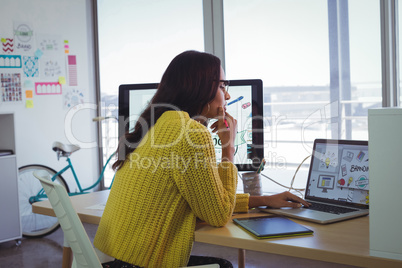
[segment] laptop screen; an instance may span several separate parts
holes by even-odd
[[[368,141],[333,140],[317,139],[314,143],[313,154],[312,156],[306,192],[306,198],[318,200],[330,200],[343,205],[348,205],[356,204],[364,206],[369,206],[369,166]]]

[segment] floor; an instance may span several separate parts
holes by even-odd
[[[20,246],[17,246],[15,241],[11,241],[0,243],[0,268],[32,268],[61,267],[63,235],[62,230],[58,229],[57,231],[43,238],[32,239],[22,238]],[[343,265],[324,262],[264,253],[250,251],[246,251],[246,268],[290,267],[294,268],[303,267],[310,267],[340,268],[353,267]],[[233,263],[234,267],[237,267],[237,249],[217,246],[201,243],[195,243],[192,254],[197,255],[207,255],[225,258]],[[96,232],[97,225],[87,224],[83,224],[92,242]]]

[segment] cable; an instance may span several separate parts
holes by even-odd
[[[297,173],[303,163],[310,157],[312,156],[310,155],[308,155],[308,156],[303,159],[303,160],[299,165],[296,170],[292,179],[290,189],[294,189],[296,188],[293,188],[293,184]],[[306,189],[301,189],[304,190]]]
[[[300,191],[305,191],[305,187],[304,189],[297,189],[293,188],[293,184],[297,173],[303,163],[310,157],[312,156],[310,155],[308,155],[308,156],[304,158],[302,162],[301,162],[297,168],[293,177],[291,183],[289,190],[294,189],[296,191],[303,197],[303,193]]]
[[[296,170],[294,175],[293,176],[291,183],[290,181],[290,186],[288,186],[284,185],[269,177],[268,176],[261,173],[261,175],[273,182],[286,189],[290,192],[292,190],[296,191],[297,192],[303,197],[303,195],[302,191],[307,190],[304,188],[294,188],[293,185],[294,182],[298,171],[303,164],[311,155],[306,156],[303,160],[299,165]]]
[[[304,189],[306,188],[294,188],[293,186],[297,173],[302,165],[311,155],[308,155],[308,156],[304,158],[302,162],[301,162],[297,168],[291,181],[291,182],[290,186],[287,186],[280,183],[273,179],[268,176],[265,175],[261,173],[261,175],[268,179],[274,183],[282,187],[283,187],[289,191],[293,190],[297,192],[303,197],[303,195],[302,191],[306,190]],[[238,176],[242,179],[239,173]]]

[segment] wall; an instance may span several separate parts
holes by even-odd
[[[82,149],[72,155],[72,160],[83,186],[89,186],[99,176],[99,166],[97,142],[97,123],[91,121],[96,115],[96,98],[94,66],[94,52],[92,4],[92,0],[2,0],[0,6],[0,55],[6,55],[0,57],[0,73],[7,77],[6,74],[20,74],[20,86],[16,83],[16,91],[22,94],[21,98],[17,98],[11,101],[0,94],[0,113],[14,113],[15,119],[17,166],[21,166],[33,163],[47,165],[57,170],[63,167],[66,163],[63,157],[59,162],[51,145],[55,141],[78,144]],[[34,85],[39,82],[52,83],[61,83],[54,88],[37,92]],[[68,66],[67,56],[76,56],[76,82],[74,82],[74,65]],[[22,63],[13,66],[4,60],[20,55]],[[10,93],[13,89],[4,78],[0,91]],[[65,174],[71,190],[76,190],[70,174]],[[5,45],[8,38],[13,39],[13,52],[10,52],[11,45]],[[25,56],[29,56],[33,63],[26,62]],[[18,49],[18,44],[22,44],[22,49]],[[18,36],[13,36],[16,31]],[[32,97],[28,95],[32,91]]]

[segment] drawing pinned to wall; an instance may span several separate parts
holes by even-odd
[[[21,56],[19,55],[0,55],[0,68],[21,68],[22,66]]]
[[[38,58],[33,56],[23,56],[23,67],[24,75],[27,77],[38,77],[39,75],[39,69]]]
[[[41,50],[44,54],[45,55],[50,55],[54,54],[61,53],[62,49],[62,40],[61,36],[55,35],[50,35],[38,34],[37,36],[36,34],[37,44],[37,48]]]
[[[8,54],[10,54],[14,52],[14,39],[12,38],[1,38],[2,48],[3,53]]]
[[[34,39],[33,28],[31,24],[32,23],[24,22],[14,22],[14,37],[15,51],[21,54],[23,54],[32,53],[32,52],[34,48]]]
[[[35,91],[36,95],[53,95],[62,94],[62,85],[57,82],[37,82],[39,83],[35,83]]]
[[[42,79],[54,79],[59,77],[60,76],[64,76],[64,67],[63,69],[64,64],[62,60],[60,58],[52,57],[47,57],[43,56],[41,59],[40,66],[40,75]]]
[[[0,74],[1,80],[1,89],[2,101],[5,102],[18,102],[22,101],[21,80],[21,74],[17,73],[9,74],[11,73],[2,73]]]
[[[80,104],[83,104],[84,102],[84,95],[81,89],[74,89],[68,88],[70,89],[65,90],[64,97],[64,107],[68,109]]]
[[[76,86],[78,85],[77,76],[77,67],[76,56],[74,55],[69,55],[67,56],[68,70],[68,74],[69,86]]]

